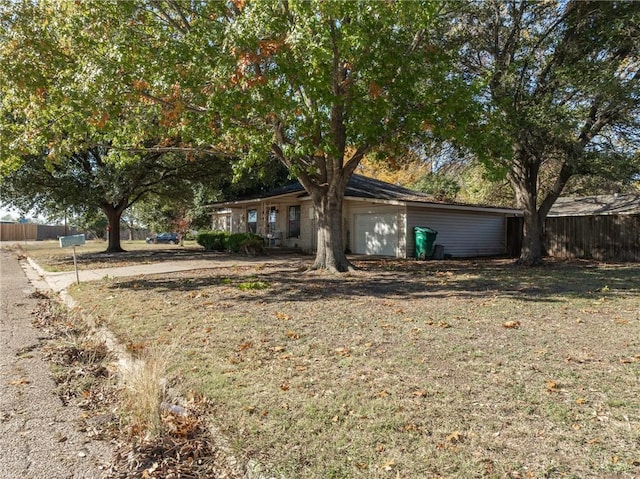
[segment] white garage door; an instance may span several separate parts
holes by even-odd
[[[398,243],[397,232],[397,214],[357,214],[355,217],[355,228],[356,232],[355,243],[355,254],[361,254],[391,256],[395,257]]]

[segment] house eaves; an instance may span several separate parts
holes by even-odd
[[[273,196],[264,196],[247,199],[236,200],[206,205],[206,207],[212,210],[224,208],[241,207],[241,206],[279,199],[287,197],[296,197],[296,193],[286,193],[282,194]],[[298,195],[298,197],[307,197],[306,192],[302,195]]]
[[[436,209],[443,209],[493,213],[513,215],[514,216],[522,216],[522,211],[517,209],[477,205],[463,204],[449,203],[430,201],[416,201],[394,200],[374,199],[358,197],[345,197],[346,200],[366,202],[394,206],[419,207],[428,207]]]

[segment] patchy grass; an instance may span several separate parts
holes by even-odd
[[[128,266],[153,263],[163,260],[183,260],[198,259],[212,254],[205,253],[203,249],[193,241],[185,241],[185,246],[162,244],[148,244],[144,241],[122,241],[121,245],[125,252],[119,253],[105,253],[107,246],[106,241],[89,241],[84,245],[76,247],[76,255],[79,268],[86,269]],[[17,245],[46,271],[53,272],[59,272],[74,271],[72,248],[61,248],[58,241],[40,241]]]
[[[128,364],[128,368],[115,367],[116,358],[103,341],[98,340],[81,315],[70,312],[43,295],[36,309],[32,312],[34,325],[51,336],[43,340],[43,344],[30,346],[20,351],[19,356],[29,356],[34,348],[41,347],[45,358],[50,361],[60,400],[66,405],[72,403],[83,409],[83,413],[77,420],[77,428],[93,440],[108,440],[118,450],[102,477],[108,479],[136,478],[161,479],[173,477],[206,478],[230,478],[241,477],[223,447],[211,437],[205,425],[206,400],[201,397],[181,399],[182,406],[176,406],[172,400],[166,380],[165,366],[169,363],[172,351],[167,346],[145,349],[139,352],[140,360]],[[66,437],[60,436],[59,441],[65,441]]]
[[[361,271],[343,276],[300,272],[302,264],[241,266],[174,274],[171,278],[148,276],[77,285],[71,292],[90,315],[109,326],[132,352],[150,346],[174,345],[168,374],[211,401],[213,417],[240,457],[257,459],[273,474],[289,478],[620,477],[638,477],[640,470],[640,266],[552,262],[540,268],[523,269],[501,260],[428,262],[358,261]],[[266,283],[269,288],[238,288],[242,283]]]
[[[92,335],[83,318],[79,315],[70,313],[61,305],[43,296],[36,309],[32,312],[34,325],[47,334],[40,346],[44,357],[51,363],[53,378],[56,384],[58,397],[64,405],[73,404],[86,412],[78,418],[77,427],[91,439],[100,440],[110,440],[117,436],[120,425],[120,418],[115,414],[116,396],[112,364],[114,358],[104,342]]]

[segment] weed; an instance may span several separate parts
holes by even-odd
[[[131,360],[121,371],[123,403],[127,414],[127,418],[133,434],[140,437],[155,438],[159,437],[163,432],[162,411],[162,405],[167,400],[166,381],[168,369],[172,359],[172,349],[160,346],[150,346],[139,351],[138,356],[135,360]]]
[[[237,287],[241,290],[258,290],[265,289],[269,288],[269,284],[267,282],[261,281],[246,281],[248,282],[243,282],[238,284]]]

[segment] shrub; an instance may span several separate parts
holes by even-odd
[[[240,253],[241,245],[247,235],[246,233],[231,233],[227,238],[226,244],[228,252],[235,253]]]
[[[241,244],[241,249],[246,255],[253,256],[265,253],[264,239],[260,235],[250,234]]]
[[[248,255],[255,255],[264,253],[264,241],[262,237],[256,234],[250,233],[230,233],[218,231],[202,231],[197,234],[196,242],[208,251],[228,251],[232,253],[242,253]]]
[[[255,255],[264,251],[263,237],[252,233],[235,233],[229,235],[227,239],[227,250],[232,253],[241,253]]]
[[[219,231],[202,231],[197,233],[196,239],[197,243],[201,246],[205,248],[206,251],[225,251],[227,248],[227,239],[229,235],[228,233]]]

